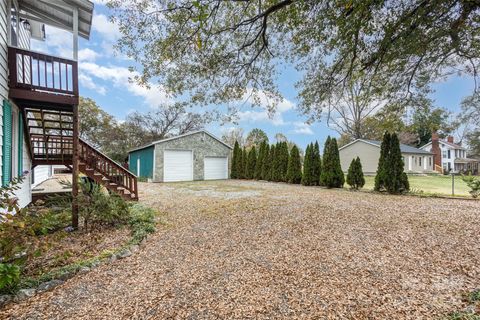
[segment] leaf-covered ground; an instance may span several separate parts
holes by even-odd
[[[98,267],[87,274],[77,276],[51,291],[0,311],[0,318],[27,319],[247,319],[299,318],[346,319],[429,319],[441,317],[465,307],[462,296],[480,286],[480,247],[478,242],[480,231],[480,201],[453,200],[382,195],[250,181],[223,181],[173,184],[140,184],[141,201],[164,212],[167,224],[160,227],[133,256]]]

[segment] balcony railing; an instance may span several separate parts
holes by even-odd
[[[14,98],[58,103],[71,104],[78,100],[78,66],[76,61],[53,56],[14,47],[8,47],[9,73],[9,79],[10,95]],[[55,96],[49,98],[49,94]]]

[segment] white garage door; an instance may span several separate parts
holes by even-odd
[[[204,170],[205,174],[204,179],[207,180],[228,179],[228,159],[225,157],[204,157]]]
[[[185,181],[189,181],[193,180],[193,160],[192,151],[166,150],[164,152],[164,182]]]

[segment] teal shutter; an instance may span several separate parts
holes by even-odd
[[[3,141],[2,176],[2,185],[5,186],[9,184],[11,180],[11,171],[12,149],[12,108],[10,103],[6,99],[3,102]]]
[[[22,176],[23,174],[23,122],[22,113],[23,112],[19,111],[18,116],[18,176]]]

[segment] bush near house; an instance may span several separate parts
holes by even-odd
[[[469,175],[470,176],[463,176],[462,179],[467,185],[470,189],[469,193],[471,194],[473,198],[478,198],[480,195],[480,178]]]
[[[359,157],[355,158],[357,159],[352,159],[352,161],[348,170],[348,172],[346,180],[347,183],[352,189],[357,190],[361,188],[365,185],[365,180],[362,168],[361,162]]]
[[[106,190],[85,182],[80,183],[79,205],[80,209],[80,230],[70,233],[71,195],[57,196],[45,202],[40,201],[26,208],[20,208],[16,199],[10,196],[12,190],[16,190],[22,179],[18,179],[10,186],[0,188],[0,236],[0,294],[8,294],[24,286],[25,277],[37,277],[56,269],[66,267],[71,263],[77,263],[83,259],[89,259],[102,248],[120,247],[125,245],[125,233],[130,232],[129,244],[137,243],[155,230],[155,220],[156,212],[137,204],[132,205],[125,202],[122,198],[115,194],[110,195]],[[108,237],[108,245],[104,242]]]

